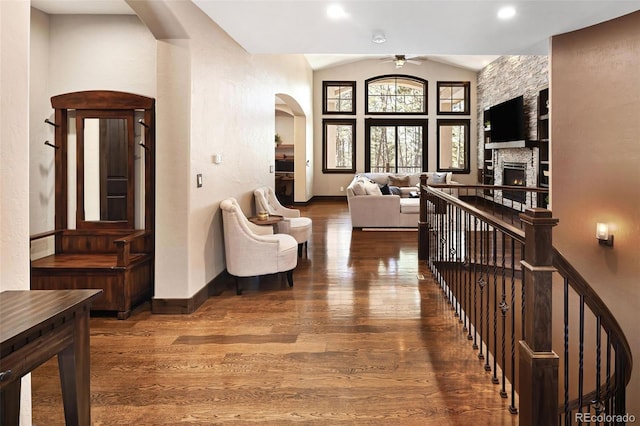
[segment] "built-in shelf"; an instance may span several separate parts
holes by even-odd
[[[550,188],[550,171],[549,146],[550,142],[549,137],[549,89],[545,88],[539,91],[538,98],[537,123],[538,141],[539,152],[538,159],[538,186],[544,188]],[[538,207],[549,208],[548,203],[549,199],[547,194],[540,193],[538,196]]]

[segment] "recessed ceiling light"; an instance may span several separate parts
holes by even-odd
[[[512,6],[505,6],[498,10],[498,11],[497,15],[499,19],[505,20],[513,18],[515,16],[516,12],[515,8]]]
[[[347,18],[348,16],[343,7],[337,4],[334,4],[327,7],[327,15],[329,18],[337,20]]]

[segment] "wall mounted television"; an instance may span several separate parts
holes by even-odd
[[[494,106],[490,107],[489,113],[491,125],[491,142],[505,142],[526,141],[526,133],[524,105],[523,95],[501,103]]]

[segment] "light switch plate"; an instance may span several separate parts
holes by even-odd
[[[203,185],[203,181],[202,174],[197,174],[196,178],[197,188],[201,188]]]

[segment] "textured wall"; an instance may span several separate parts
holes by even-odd
[[[480,71],[477,78],[477,124],[478,140],[483,141],[483,111],[492,106],[521,95],[524,95],[525,111],[528,117],[528,131],[529,139],[537,140],[537,96],[540,89],[548,86],[548,56],[502,56]],[[531,161],[531,150],[526,148],[515,150],[505,150],[509,156],[503,161]],[[482,143],[478,147],[479,169],[484,159]]]
[[[627,411],[640,418],[640,335],[638,328],[638,307],[640,303],[640,168],[640,38],[640,11],[626,16],[581,30],[552,38],[551,96],[552,180],[553,213],[560,221],[554,232],[554,244],[581,273],[613,313],[629,340],[635,362],[627,397]],[[612,248],[600,246],[595,239],[596,222],[607,222],[614,230],[614,244]]]

